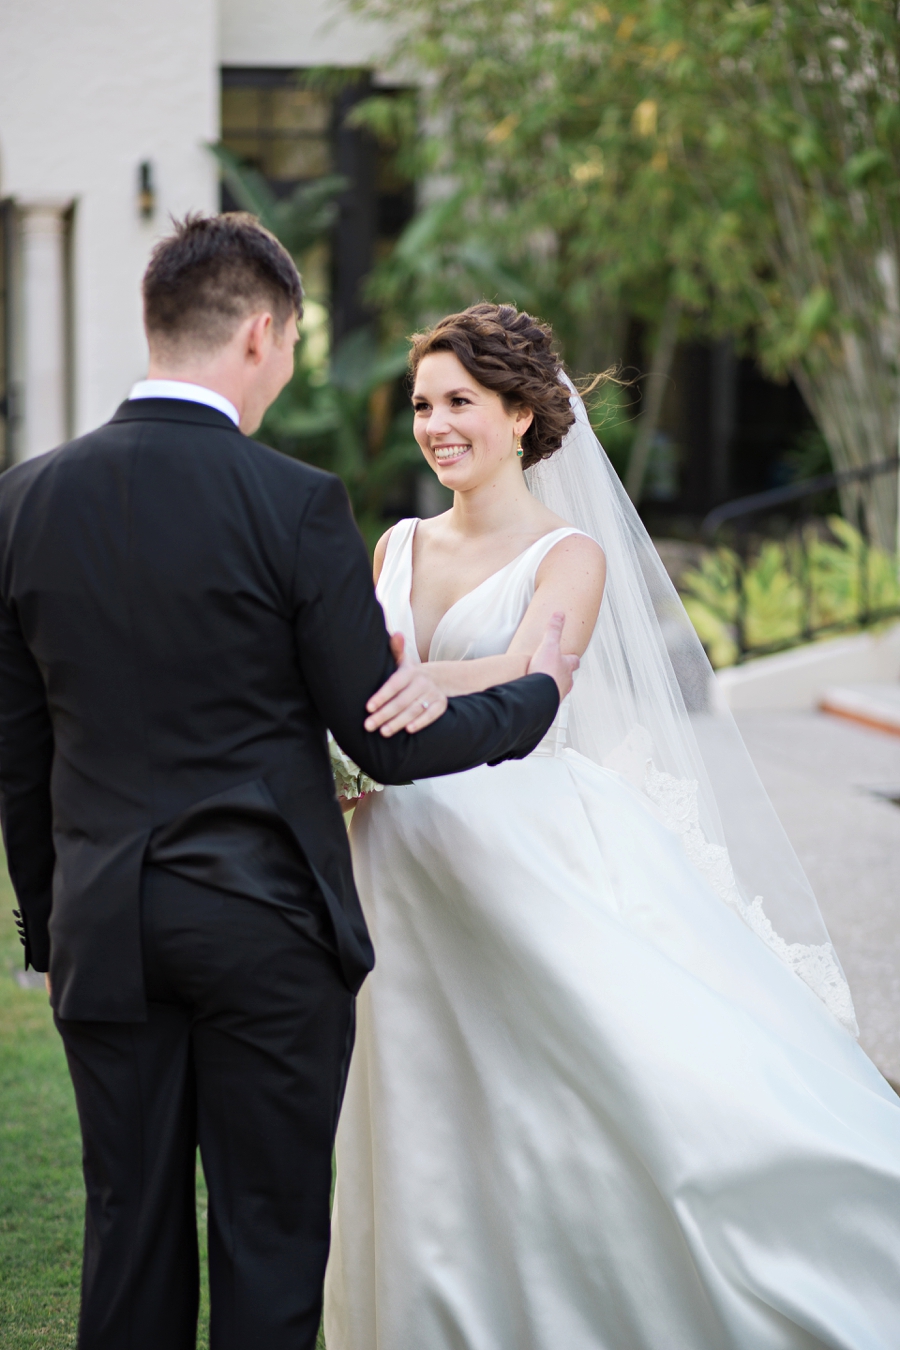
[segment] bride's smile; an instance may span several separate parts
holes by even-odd
[[[470,445],[463,444],[461,445],[434,445],[433,450],[434,456],[438,463],[444,466],[457,462],[465,455],[469,453],[471,449]]]

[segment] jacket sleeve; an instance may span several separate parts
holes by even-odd
[[[53,755],[53,736],[43,681],[36,663],[24,641],[15,614],[0,597],[0,817],[10,876],[20,909],[15,914],[25,952],[25,964],[45,973],[49,968],[50,943],[48,926],[52,902],[52,884],[55,861],[50,794],[50,778]]]
[[[367,553],[352,516],[345,489],[338,479],[327,477],[310,503],[300,525],[295,572],[295,624],[300,665],[317,710],[341,747],[376,781],[390,784],[461,771],[485,762],[493,764],[527,755],[546,733],[559,707],[558,689],[549,675],[531,675],[477,694],[450,699],[447,712],[428,728],[416,734],[400,733],[390,738],[363,730],[367,701],[395,669],[381,607],[375,597]]]

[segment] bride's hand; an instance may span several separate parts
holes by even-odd
[[[578,656],[563,654],[560,644],[565,620],[565,613],[557,611],[551,616],[540,644],[528,664],[527,673],[544,673],[550,675],[555,681],[559,689],[561,701],[571,691],[574,674],[580,663]]]
[[[368,717],[364,724],[366,731],[380,730],[382,735],[387,738],[402,730],[413,733],[420,731],[442,716],[447,707],[447,698],[430,677],[424,673],[422,667],[413,663],[405,654],[405,642],[401,633],[395,633],[390,640],[392,652],[399,668],[367,703]]]

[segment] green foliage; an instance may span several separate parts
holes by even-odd
[[[468,228],[462,195],[457,192],[429,204],[406,227],[388,258],[376,269],[369,283],[369,298],[386,312],[387,320],[406,329],[427,318],[435,318],[469,302],[471,296],[511,300],[519,306],[538,306],[538,294],[533,283],[507,262],[501,261],[497,242],[477,228]],[[359,107],[358,114],[370,116],[374,125],[379,126],[381,101],[376,98]]]
[[[258,435],[273,446],[340,475],[348,489],[356,521],[371,550],[385,528],[387,508],[401,481],[421,465],[421,455],[412,433],[412,411],[408,408],[394,412],[394,387],[407,368],[407,343],[379,347],[369,330],[357,330],[337,348],[323,381],[320,373],[305,364],[302,347],[296,376],[267,414]]]
[[[271,231],[291,254],[298,259],[333,226],[337,213],[336,198],[347,186],[347,181],[343,176],[332,175],[297,186],[289,197],[282,199],[277,197],[262,174],[256,169],[245,164],[222,144],[211,144],[208,148],[218,161],[223,179],[234,197],[243,209],[256,216],[265,227]]]
[[[294,377],[267,413],[258,433],[260,439],[282,451],[340,475],[347,487],[356,520],[370,548],[384,530],[392,499],[415,468],[421,466],[421,455],[412,434],[412,413],[408,407],[396,410],[398,382],[408,366],[406,342],[379,343],[369,327],[350,333],[332,353],[327,309],[315,301],[306,300]],[[335,197],[346,187],[346,179],[334,176],[300,186],[286,199],[277,199],[261,173],[243,163],[222,145],[211,146],[234,198],[271,230],[303,266],[303,255],[319,242],[333,224],[336,211]]]
[[[543,292],[555,287],[572,329],[603,300],[626,299],[630,311],[653,320],[671,287],[700,324],[711,329],[753,333],[770,368],[783,371],[797,350],[806,350],[820,334],[837,335],[848,316],[841,312],[826,263],[835,252],[876,239],[884,212],[897,227],[900,156],[896,119],[882,116],[884,106],[897,107],[897,35],[895,15],[876,0],[857,0],[838,8],[804,0],[776,6],[713,0],[626,0],[615,7],[572,0],[459,0],[436,7],[429,0],[368,0],[359,7],[397,23],[403,55],[429,74],[423,98],[436,130],[408,147],[419,169],[446,174],[456,187],[439,233],[443,244],[490,240],[508,265]],[[819,242],[808,245],[823,265],[820,285],[795,295],[779,249],[779,180],[789,163],[796,166],[801,223]],[[375,99],[368,117],[375,132],[384,131],[384,115]]]
[[[885,0],[780,0],[776,5],[729,0],[617,0],[614,5],[568,0],[356,0],[359,7],[401,33],[396,57],[423,74],[419,134],[407,136],[408,162],[446,194],[422,225],[431,260],[417,267],[399,256],[389,262],[375,288],[415,317],[489,296],[525,303],[553,323],[571,369],[599,370],[620,356],[626,312],[657,328],[671,296],[681,305],[680,335],[732,336],[772,374],[797,378],[839,467],[872,462],[892,452],[900,408],[900,90],[897,16]],[[883,542],[893,537],[892,503],[873,502],[871,524]],[[385,122],[376,100],[357,112],[378,132]]]
[[[811,624],[816,628],[848,628],[858,624],[860,612],[900,612],[900,583],[895,556],[876,548],[868,548],[859,532],[838,515],[829,519],[827,536],[813,526],[807,527],[805,556],[796,537],[783,542],[766,541],[743,570],[744,624],[747,644],[752,647],[791,646],[803,633],[807,591],[811,600]],[[737,629],[740,601],[738,556],[731,548],[723,547],[710,551],[699,566],[685,573],[681,581],[682,599],[715,667],[732,665],[738,657]]]

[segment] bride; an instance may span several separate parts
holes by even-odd
[[[522,674],[551,613],[565,612],[564,644],[583,659],[574,689],[544,741],[527,759],[379,791],[358,806],[351,830],[356,877],[379,960],[359,999],[358,1033],[338,1135],[332,1254],[325,1288],[327,1350],[886,1350],[900,1346],[900,1103],[856,1043],[851,996],[807,883],[756,776],[677,596],[592,432],[581,401],[560,369],[549,329],[510,307],[479,304],[413,339],[415,434],[427,462],[455,497],[443,517],[399,522],[376,549],[377,590],[389,625],[447,694],[467,693]],[[371,709],[388,729],[401,724],[405,667]]]

